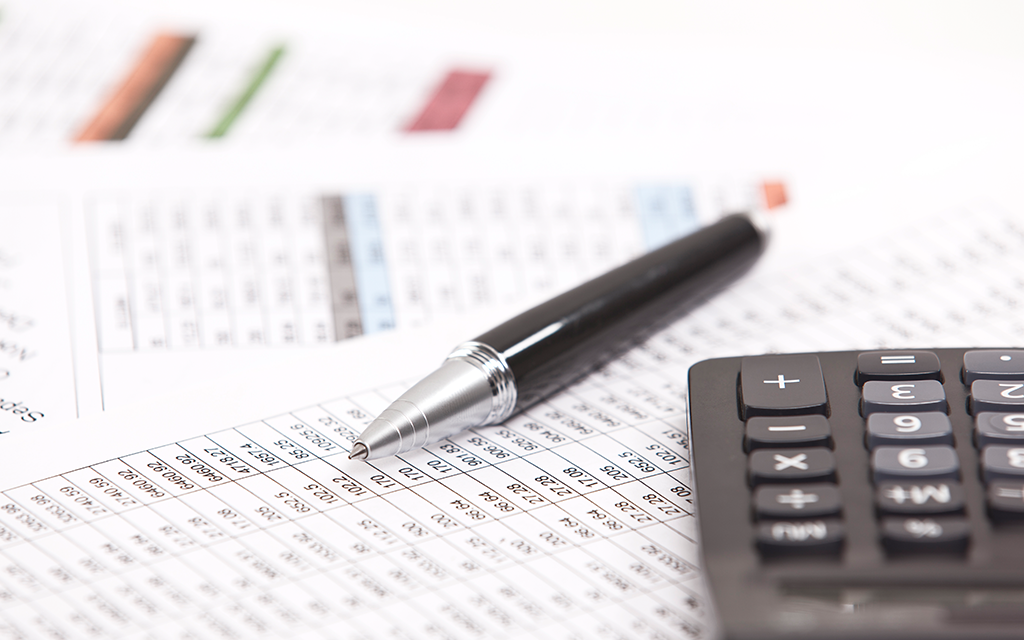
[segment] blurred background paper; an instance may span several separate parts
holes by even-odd
[[[806,2],[636,3],[529,2],[508,6],[451,0],[439,3],[273,2],[238,3],[22,2],[8,0],[0,17],[0,139],[5,147],[24,150],[73,144],[77,139],[122,139],[126,144],[161,145],[209,140],[276,145],[364,138],[447,135],[488,139],[493,135],[553,137],[585,135],[676,142],[682,155],[709,145],[741,156],[845,168],[872,165],[885,169],[1021,134],[1014,117],[1024,97],[1017,81],[1024,56],[1012,25],[1019,23],[1021,9],[1013,3],[872,2],[843,5]],[[112,103],[132,126],[113,122],[106,134],[92,125]]]

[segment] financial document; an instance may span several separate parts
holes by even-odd
[[[36,2],[5,1],[0,14],[0,136],[6,147],[58,147],[80,142],[123,141],[165,145],[189,141],[234,139],[291,144],[313,138],[345,136],[396,136],[415,131],[451,131],[462,125],[483,98],[498,67],[507,73],[516,65],[508,56],[452,44],[450,38],[440,40],[400,33],[356,19],[335,22],[331,34],[321,26],[331,15],[313,18],[299,8],[290,13],[231,3],[202,7],[164,7],[100,1],[84,4],[59,0]]]
[[[346,452],[363,426],[405,387],[386,383],[249,422],[217,425],[174,421],[175,439],[160,439],[165,427],[157,411],[147,420],[129,419],[143,447],[115,452],[128,423],[99,420],[88,434],[92,445],[31,460],[0,449],[0,464],[7,489],[0,504],[0,613],[8,635],[105,635],[121,637],[553,637],[710,637],[715,621],[701,582],[686,419],[686,368],[696,360],[719,355],[829,349],[1013,344],[1022,327],[1017,311],[1023,284],[1001,275],[1021,270],[1024,229],[1017,215],[979,203],[929,220],[920,226],[862,246],[847,260],[802,265],[790,260],[765,262],[737,285],[580,383],[498,426],[477,428],[417,451],[369,463],[347,461]],[[87,437],[71,423],[48,432],[48,442]]]
[[[580,163],[553,159],[499,169],[451,146],[419,145],[405,153],[398,147],[310,166],[276,152],[248,163],[233,153],[78,154],[1,161],[7,179],[0,191],[0,221],[9,232],[0,241],[0,272],[7,293],[0,300],[0,397],[18,412],[0,413],[0,433],[78,417],[182,388],[219,384],[260,361],[273,361],[282,349],[317,347],[368,334],[452,321],[479,309],[519,309],[555,294],[731,211],[765,209],[778,185],[757,178],[701,179],[679,172],[609,170],[573,173]]]
[[[362,16],[352,8],[224,0],[220,2],[134,3],[111,0],[5,0],[0,6],[0,138],[5,149],[65,148],[82,143],[112,142],[134,147],[177,146],[191,142],[293,146],[311,141],[333,145],[343,155],[352,140],[509,135],[560,136],[567,132],[601,135],[620,130],[627,137],[685,125],[687,146],[714,120],[722,131],[734,123],[733,111],[721,107],[756,92],[757,74],[745,73],[743,81],[710,82],[693,52],[639,49],[606,38],[585,40],[571,35],[515,37],[448,18],[440,7],[435,19],[414,25]]]

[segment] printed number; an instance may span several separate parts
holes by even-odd
[[[1011,432],[1024,431],[1024,414],[1009,414],[1003,416],[1002,419],[1006,427],[1006,431]]]
[[[892,393],[892,397],[896,399],[915,399],[915,397],[912,393],[915,386],[914,384],[900,384],[891,386]],[[903,389],[907,387],[907,391]]]
[[[898,455],[898,462],[904,467],[910,469],[918,469],[924,467],[929,463],[923,449],[902,449]],[[1024,449],[1021,449],[1022,456],[1024,456]],[[1022,465],[1024,465],[1024,458],[1022,458]]]
[[[999,386],[1005,389],[999,394],[1003,397],[1011,399],[1024,399],[1024,394],[1018,394],[1014,395],[1013,392],[1024,388],[1024,383],[1012,383],[1008,384],[1004,383],[1000,383]]]
[[[918,417],[910,415],[901,415],[893,418],[893,421],[896,426],[896,431],[903,433],[908,433],[918,431],[922,425],[922,421]]]
[[[1015,468],[1024,468],[1024,448],[1014,448],[1008,450],[1007,453],[1008,461],[1011,466]]]

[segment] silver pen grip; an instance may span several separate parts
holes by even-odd
[[[501,422],[514,411],[517,395],[514,377],[501,355],[489,346],[475,342],[467,342],[460,345],[450,354],[441,367],[420,381],[385,409],[367,428],[354,446],[350,457],[369,459],[399,454],[443,439],[470,427]]]

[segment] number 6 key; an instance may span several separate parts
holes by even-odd
[[[960,467],[956,452],[952,447],[944,445],[936,446],[908,447],[881,446],[874,450],[871,460],[875,484],[889,480],[920,479],[941,479],[958,480]]]

